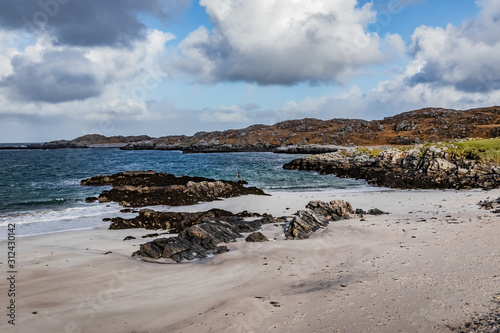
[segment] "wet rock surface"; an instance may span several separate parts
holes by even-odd
[[[311,171],[317,171],[323,174],[334,174],[340,177],[360,179],[365,179],[371,184],[393,188],[410,189],[469,189],[480,188],[488,190],[500,187],[500,168],[495,164],[488,162],[479,162],[450,154],[432,147],[423,152],[418,148],[404,150],[396,149],[387,149],[383,151],[376,157],[372,157],[361,151],[354,150],[350,153],[334,153],[310,156],[294,160],[282,167],[285,169]]]
[[[245,195],[268,195],[261,190],[255,187],[246,187],[247,182],[241,181],[236,182],[230,181],[223,181],[199,177],[193,177],[185,176],[177,177],[173,175],[164,173],[158,173],[154,171],[134,171],[120,173],[108,176],[98,176],[87,179],[81,181],[81,184],[87,186],[113,186],[112,190],[105,190],[99,196],[98,200],[102,203],[111,201],[120,203],[122,206],[139,207],[158,205],[178,206],[195,204],[204,201],[212,201],[223,198],[227,198]]]

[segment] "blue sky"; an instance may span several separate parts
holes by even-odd
[[[466,1],[394,0],[251,0],[149,0],[137,1],[105,0],[19,0],[0,3],[0,142],[36,142],[63,138],[71,139],[84,134],[161,136],[245,127],[254,123],[272,124],[283,120],[309,117],[322,119],[341,118],[379,119],[402,112],[429,106],[462,109],[500,104],[500,4],[493,0]]]

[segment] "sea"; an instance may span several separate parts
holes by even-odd
[[[236,153],[184,154],[179,151],[152,151],[148,150],[128,151],[115,148],[93,148],[87,149],[25,150],[20,149],[8,150],[0,150],[0,240],[8,237],[8,224],[16,224],[16,237],[21,237],[49,233],[92,228],[104,225],[103,218],[119,216],[121,207],[115,203],[108,204],[86,203],[84,198],[96,196],[109,187],[89,187],[80,185],[81,180],[92,176],[112,174],[125,171],[140,170],[152,170],[170,173],[177,176],[186,175],[228,180],[235,180],[238,173],[252,186],[256,186],[271,194],[277,192],[296,192],[329,191],[339,192],[366,191],[372,189],[365,181],[339,178],[333,175],[321,175],[315,172],[304,172],[292,170],[285,170],[281,167],[288,162],[303,155],[276,154],[270,153]],[[22,146],[26,144],[0,144],[0,146]]]

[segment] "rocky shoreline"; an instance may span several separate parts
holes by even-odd
[[[361,179],[367,180],[370,184],[392,188],[409,189],[457,189],[461,190],[479,188],[487,190],[500,187],[500,166],[490,162],[482,162],[449,153],[443,148],[432,146],[425,148],[421,146],[407,149],[393,148],[385,149],[376,156],[370,156],[370,150],[357,149],[327,154],[309,156],[291,161],[282,167],[283,169],[309,171],[316,171],[322,174],[334,174],[339,177]]]

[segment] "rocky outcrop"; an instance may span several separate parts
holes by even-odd
[[[170,233],[180,233],[184,228],[209,221],[215,219],[219,221],[236,222],[243,221],[244,218],[251,217],[259,217],[259,214],[244,212],[234,214],[231,212],[219,209],[212,209],[208,211],[192,213],[176,212],[160,212],[148,209],[139,210],[138,216],[130,219],[126,219],[119,217],[111,219],[110,229],[121,229],[142,228],[156,230],[169,230]],[[268,215],[258,220],[262,223],[267,223]]]
[[[396,149],[387,149],[374,158],[359,150],[348,153],[344,152],[310,156],[292,161],[284,166],[285,169],[308,170],[317,171],[323,174],[334,174],[340,177],[344,177],[367,180],[370,184],[394,188],[411,189],[415,188],[422,189],[471,189],[476,188],[491,189],[500,187],[500,167],[492,163],[486,162],[480,162],[449,154],[444,150],[432,146],[424,150],[421,146],[406,150]]]
[[[304,239],[308,238],[310,233],[314,232],[320,228],[325,227],[332,221],[336,221],[350,218],[354,212],[350,203],[339,200],[335,200],[328,203],[319,201],[310,201],[306,207],[306,210],[302,210],[296,213],[285,234],[287,239]]]
[[[169,238],[159,238],[153,241],[141,245],[139,250],[132,255],[151,259],[168,258],[177,262],[205,258],[210,255],[222,253],[228,251],[227,246],[218,246],[222,243],[228,243],[242,237],[241,230],[249,230],[254,231],[259,229],[261,225],[244,222],[234,223],[219,221],[211,221],[185,228],[178,236]]]
[[[113,189],[103,191],[98,198],[100,203],[107,202],[117,202],[124,206],[139,207],[158,205],[166,205],[173,206],[190,205],[205,201],[213,201],[222,198],[227,198],[245,195],[267,195],[261,190],[255,187],[244,187],[247,183],[243,181],[234,182],[232,181],[222,181],[198,177],[189,177],[187,176],[177,177],[173,175],[164,173],[157,173],[153,171],[138,171],[134,172],[126,172],[108,176],[98,176],[80,181],[82,185],[91,186],[97,186],[112,185]]]
[[[149,225],[155,228],[169,229],[178,232],[178,236],[167,238],[158,238],[150,242],[141,245],[140,249],[132,255],[152,259],[168,258],[178,262],[203,258],[213,254],[218,254],[228,251],[227,246],[219,244],[233,241],[242,237],[242,233],[250,233],[245,240],[249,242],[265,242],[269,240],[266,236],[257,230],[261,229],[263,224],[277,222],[271,215],[263,215],[260,219],[248,220],[243,218],[259,216],[258,214],[245,212],[234,214],[220,210],[214,210],[198,213],[181,213],[155,212],[148,210],[142,210],[138,219],[121,220],[118,228],[139,227],[145,227]],[[309,202],[305,209],[296,213],[285,234],[287,239],[304,239],[309,237],[310,233],[327,226],[330,222],[350,218],[354,212],[350,203],[339,200],[329,202],[313,201]],[[144,223],[145,217],[149,217],[150,222]]]

